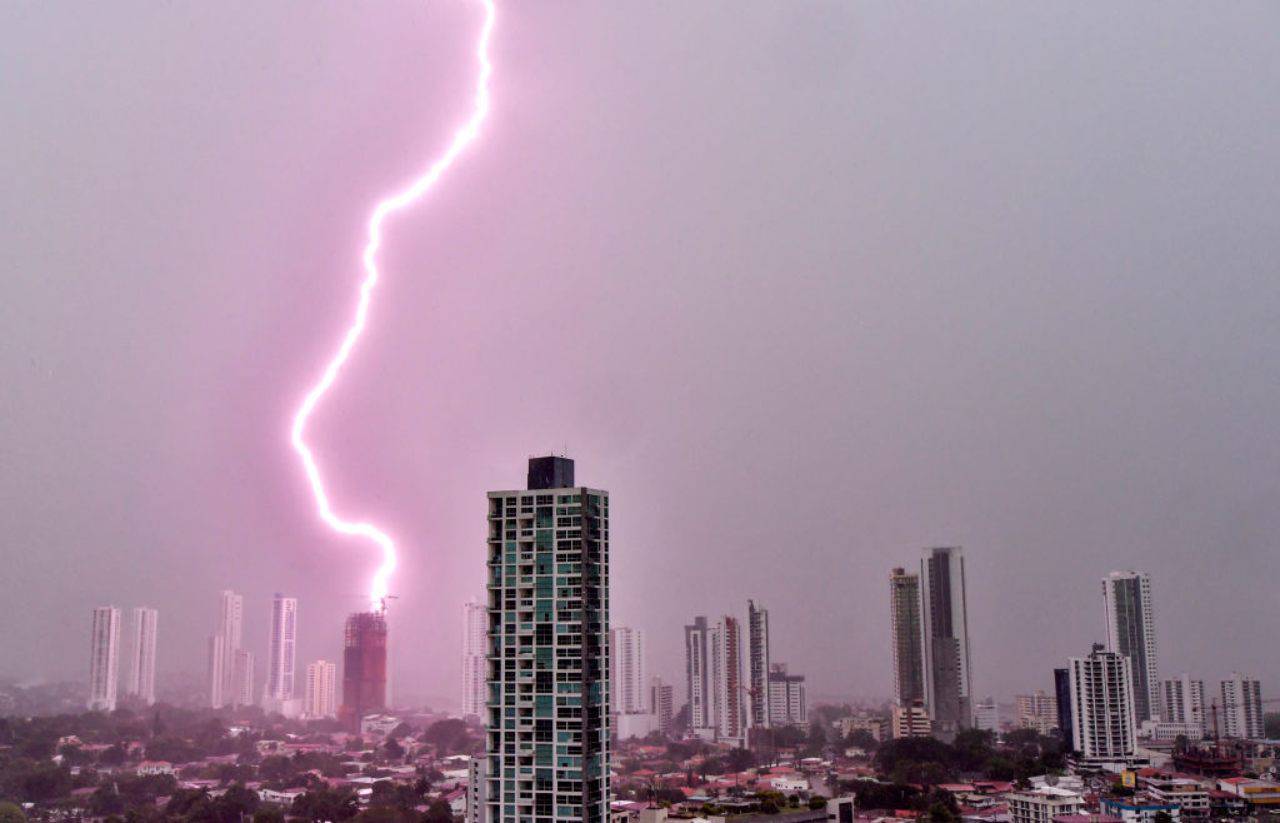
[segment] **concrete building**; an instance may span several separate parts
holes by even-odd
[[[1036,789],[1008,794],[1007,799],[1009,807],[1010,823],[1052,823],[1056,816],[1077,814],[1085,809],[1085,800],[1079,793],[1066,789],[1048,786],[1043,786]]]
[[[1000,718],[999,707],[994,697],[989,697],[979,701],[974,705],[974,728],[994,733],[1000,732]]]
[[[286,714],[297,714],[296,710],[290,713],[288,704],[295,699],[297,623],[297,599],[276,593],[273,598],[267,674],[265,692],[264,708]]]
[[[928,737],[932,735],[932,724],[927,711],[922,702],[918,701],[908,706],[894,706],[891,715],[892,738]]]
[[[804,675],[789,674],[785,663],[772,664],[769,677],[770,711],[771,723],[776,726],[788,726],[805,727],[808,723]]]
[[[337,667],[335,663],[321,659],[308,664],[306,671],[305,691],[303,705],[303,715],[309,719],[335,718],[337,714]]]
[[[210,703],[213,708],[221,708],[230,704],[237,698],[236,669],[236,653],[241,649],[243,633],[243,597],[231,590],[225,590],[220,593],[218,620],[214,634],[209,643],[210,651],[219,650],[216,661],[211,654],[208,667]]]
[[[626,627],[616,627],[610,632],[611,696],[611,708],[617,714],[646,714],[645,636],[642,630]]]
[[[246,649],[237,649],[235,654],[233,670],[231,705],[238,707],[254,705],[254,655]]]
[[[488,607],[475,599],[464,604],[462,659],[462,714],[463,718],[472,717],[485,720],[487,652],[488,638]]]
[[[1193,819],[1205,819],[1210,816],[1211,802],[1209,790],[1199,782],[1192,779],[1159,774],[1149,777],[1140,777],[1139,782],[1151,798],[1158,804],[1177,805],[1184,820]]]
[[[132,619],[129,631],[129,655],[127,668],[125,693],[139,699],[147,705],[155,704],[156,697],[156,666],[158,610],[147,607],[137,607],[132,610]]]
[[[1124,763],[1135,757],[1136,731],[1131,658],[1106,649],[1096,643],[1087,657],[1069,658],[1071,709],[1073,728],[1073,750],[1088,763],[1102,767],[1106,764]]]
[[[487,777],[487,760],[483,757],[471,757],[468,764],[468,779],[464,817],[465,823],[485,823],[487,811],[486,787],[488,782]]]
[[[674,700],[673,687],[665,682],[659,677],[654,677],[651,682],[650,693],[650,703],[652,707],[655,720],[655,730],[665,735],[671,735],[674,716]]]
[[[1147,573],[1131,571],[1114,571],[1103,579],[1103,589],[1107,635],[1107,649],[1130,658],[1132,668],[1136,719],[1138,723],[1161,718],[1157,654],[1150,579]]]
[[[222,634],[214,634],[209,637],[207,643],[207,680],[210,706],[214,708],[221,708],[229,703],[228,688],[228,677],[225,670],[226,662],[225,648],[226,640]]]
[[[684,626],[685,640],[686,690],[690,729],[694,734],[705,739],[714,739],[715,731],[712,709],[712,685],[710,659],[710,629],[706,616],[696,616],[692,624]]]
[[[608,823],[610,813],[609,492],[574,484],[574,461],[557,456],[529,459],[526,489],[488,492],[488,588],[490,616],[490,653],[485,796],[487,823]]]
[[[387,705],[387,645],[388,633],[385,609],[350,614],[344,626],[343,686],[339,718],[349,731],[358,731],[365,716],[383,712]]]
[[[882,717],[862,714],[856,714],[841,718],[837,721],[841,737],[846,738],[856,732],[864,732],[877,742],[882,742],[890,737],[891,731],[888,725]]]
[[[1179,823],[1181,819],[1181,808],[1175,803],[1168,803],[1157,800],[1145,794],[1139,794],[1132,797],[1103,797],[1098,801],[1103,814],[1118,816],[1124,823],[1155,823],[1163,815],[1167,815],[1171,823]]]
[[[919,575],[907,572],[902,568],[894,568],[890,576],[890,592],[893,678],[895,704],[908,706],[925,699],[923,636],[921,616]]]
[[[752,600],[748,600],[748,689],[749,699],[748,726],[754,728],[766,728],[770,727],[769,708],[769,674],[771,665],[769,631],[769,611]]]
[[[936,735],[945,741],[953,739],[957,731],[972,727],[971,695],[972,691],[968,632],[964,558],[959,547],[926,548],[921,561],[921,614],[925,701]]]
[[[1019,728],[1029,728],[1044,736],[1050,735],[1059,725],[1058,702],[1056,696],[1047,694],[1041,689],[1031,694],[1024,694],[1015,696],[1015,725]]]
[[[1229,679],[1222,680],[1220,684],[1222,721],[1221,726],[1223,736],[1229,738],[1260,739],[1264,738],[1264,724],[1259,680],[1234,672]]]
[[[743,680],[741,626],[737,618],[726,615],[719,619],[712,629],[710,637],[712,704],[712,722],[715,727],[717,740],[740,746],[746,743],[746,708],[742,698],[746,687]]]
[[[1201,739],[1204,735],[1205,722],[1204,705],[1204,685],[1202,680],[1193,679],[1185,673],[1176,678],[1163,680],[1161,687],[1162,720],[1167,723],[1183,725],[1188,729],[1184,732],[1192,741]]]
[[[117,705],[118,668],[121,614],[119,609],[113,606],[100,606],[92,611],[88,710],[114,711]]]

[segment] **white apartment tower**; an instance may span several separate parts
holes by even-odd
[[[721,618],[712,629],[709,639],[711,663],[711,720],[716,732],[716,739],[742,746],[746,741],[745,723],[746,719],[742,696],[744,689],[742,659],[741,624],[737,618],[726,615]]]
[[[944,740],[953,739],[956,732],[972,726],[972,688],[968,633],[964,558],[960,547],[927,548],[922,555],[920,575],[922,642],[925,702],[935,733]]]
[[[129,631],[129,655],[126,676],[126,694],[137,697],[148,705],[155,704],[156,662],[158,610],[147,607],[137,607],[132,610],[132,620]]]
[[[1185,673],[1176,678],[1163,680],[1161,691],[1161,699],[1162,719],[1168,723],[1184,725],[1199,731],[1199,735],[1203,736],[1205,726],[1204,703],[1204,684],[1202,680],[1194,679]]]
[[[769,633],[769,617],[767,609],[757,605],[754,600],[748,600],[748,688],[749,699],[748,726],[754,728],[768,728],[770,724],[769,676],[771,663]]]
[[[1103,579],[1103,587],[1108,649],[1129,658],[1132,664],[1136,719],[1138,723],[1149,720],[1157,720],[1161,717],[1158,667],[1150,579],[1147,573],[1131,571],[1114,571]]]
[[[641,714],[646,712],[645,637],[642,630],[625,627],[615,627],[611,632],[610,658],[611,668],[611,709],[616,714]]]
[[[769,693],[771,702],[770,711],[771,722],[776,726],[791,726],[804,727],[808,721],[804,675],[789,674],[785,663],[771,664]]]
[[[1136,724],[1131,658],[1096,645],[1087,657],[1070,658],[1068,671],[1073,727],[1073,749],[1083,757],[1092,760],[1118,762],[1134,756],[1136,742]]]
[[[311,719],[333,718],[337,716],[337,696],[336,675],[337,667],[335,663],[321,659],[308,664],[306,671],[305,693],[303,708],[304,716]]]
[[[474,600],[464,603],[462,662],[462,717],[474,717],[483,721],[485,717],[487,652],[488,610],[484,603]]]
[[[297,636],[297,599],[276,593],[273,599],[266,691],[267,706],[283,712],[285,703],[295,699],[296,646]],[[293,711],[298,710],[295,703]]]
[[[243,611],[243,597],[231,590],[224,590],[220,594],[218,622],[216,629],[209,641],[208,679],[209,683],[210,705],[214,708],[221,708],[230,704],[237,698],[236,655],[242,644]]]
[[[117,704],[118,670],[121,612],[115,606],[102,606],[93,609],[92,616],[89,689],[88,710],[114,711]]]
[[[686,695],[690,713],[689,720],[691,730],[700,737],[714,737],[714,723],[711,704],[710,629],[705,616],[696,616],[692,624],[685,626]]]
[[[234,656],[231,701],[232,706],[248,706],[254,704],[253,690],[254,680],[254,654],[244,649],[237,649]]]
[[[1260,683],[1258,679],[1247,677],[1237,672],[1229,678],[1221,681],[1222,723],[1222,735],[1227,738],[1260,739],[1264,738],[1264,727]]]

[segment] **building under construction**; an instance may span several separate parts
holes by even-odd
[[[362,720],[365,716],[383,711],[386,707],[387,624],[384,610],[352,613],[345,623],[343,686],[342,703],[339,713],[340,720],[347,729],[358,732]]]

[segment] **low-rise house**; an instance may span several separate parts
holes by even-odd
[[[1175,803],[1162,802],[1146,794],[1141,793],[1130,797],[1104,797],[1100,799],[1100,807],[1103,813],[1120,817],[1124,823],[1156,823],[1157,815],[1166,814],[1173,823],[1179,823],[1181,819],[1181,808]]]
[[[1011,823],[1052,823],[1055,817],[1076,814],[1083,810],[1085,806],[1084,798],[1077,792],[1062,788],[1047,785],[1027,791],[1010,793],[1005,798],[1008,803]]]
[[[1244,800],[1255,809],[1261,808],[1280,809],[1280,784],[1246,777],[1235,777],[1218,780],[1218,789]]]
[[[176,771],[174,767],[170,762],[157,760],[156,761],[144,760],[137,766],[136,771],[138,775],[175,775]]]

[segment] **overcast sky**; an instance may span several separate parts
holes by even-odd
[[[1280,657],[1274,654],[1280,572],[1280,6],[1268,3],[520,3],[501,5],[494,41],[493,111],[480,139],[427,202],[390,224],[370,332],[312,428],[339,510],[383,522],[404,544],[392,620],[400,694],[457,702],[462,601],[483,591],[486,490],[520,487],[529,454],[568,451],[583,483],[611,490],[613,621],[648,631],[651,668],[683,684],[681,626],[696,614],[744,614],[748,596],[771,608],[774,658],[809,676],[811,695],[889,695],[888,572],[933,544],[966,549],[975,692],[1003,696],[1052,684],[1050,669],[1104,637],[1100,577],[1118,567],[1152,573],[1161,671],[1218,679],[1239,668],[1280,697]],[[466,3],[7,3],[0,11],[0,673],[23,678],[87,678],[89,609],[99,603],[160,608],[160,671],[200,671],[221,587],[245,592],[248,645],[264,656],[271,591],[300,596],[300,662],[338,655],[343,615],[362,606],[375,555],[318,527],[287,439],[288,416],[349,317],[369,206],[439,150],[469,109],[479,8]]]

